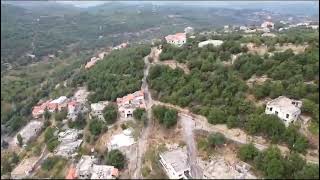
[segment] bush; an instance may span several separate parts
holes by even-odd
[[[208,144],[212,147],[220,146],[224,144],[226,140],[225,136],[222,134],[218,132],[219,133],[213,133],[208,136]]]
[[[95,136],[96,136],[103,132],[103,131],[106,127],[105,123],[104,125],[104,122],[101,121],[96,119],[94,119],[89,123],[89,127],[90,133]]]
[[[48,171],[52,170],[52,169],[59,160],[59,158],[57,157],[49,157],[41,164],[41,168],[46,171]]]
[[[111,104],[109,105],[108,105],[104,108],[103,113],[103,115],[107,124],[112,124],[117,120],[118,116],[118,112],[117,108],[118,109],[116,105]]]
[[[164,125],[167,128],[174,126],[177,122],[178,114],[177,116],[178,112],[176,110],[167,108],[163,106],[154,106],[156,107],[152,107],[152,112],[154,116],[159,122],[159,123]]]
[[[141,121],[142,120],[142,116],[146,113],[145,109],[141,108],[138,108],[133,111],[133,116],[135,120],[137,120]]]
[[[243,161],[253,161],[254,159],[259,153],[258,149],[251,143],[250,144],[241,146],[238,152],[238,157]]]
[[[106,165],[110,165],[114,166],[119,169],[123,169],[125,165],[125,157],[120,151],[116,149],[117,150],[112,150],[109,152],[108,153],[105,159]]]

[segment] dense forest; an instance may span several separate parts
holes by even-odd
[[[74,86],[86,84],[89,90],[95,92],[89,98],[90,102],[95,102],[103,100],[109,100],[114,101],[117,97],[121,97],[129,93],[140,90],[142,81],[144,64],[143,58],[150,53],[150,46],[146,45],[141,45],[133,47],[114,51],[107,56],[104,60],[98,62],[94,67],[87,71],[83,69],[79,74],[73,78],[73,84]]]
[[[151,68],[148,80],[150,86],[153,90],[153,94],[154,98],[166,102],[189,108],[195,113],[203,115],[208,118],[209,123],[216,124],[226,124],[230,127],[239,127],[243,128],[252,134],[259,134],[268,137],[274,142],[283,142],[289,144],[290,148],[299,152],[305,152],[308,143],[305,137],[301,135],[295,127],[286,128],[276,117],[264,114],[264,108],[260,106],[256,106],[256,102],[248,99],[248,94],[253,94],[258,100],[267,97],[274,98],[282,95],[296,99],[302,99],[304,102],[303,112],[312,115],[312,122],[318,124],[319,120],[319,82],[318,78],[319,68],[319,50],[318,41],[319,37],[317,32],[309,32],[309,30],[302,34],[300,30],[295,33],[291,33],[295,37],[287,38],[280,35],[274,39],[270,38],[266,39],[255,36],[250,38],[251,40],[255,39],[267,45],[269,40],[273,45],[277,43],[294,43],[295,39],[300,39],[296,44],[302,44],[307,41],[309,45],[305,52],[300,54],[294,54],[291,49],[283,52],[274,52],[273,56],[269,55],[262,56],[246,53],[248,49],[240,46],[241,43],[249,42],[248,38],[244,38],[239,35],[228,35],[220,37],[225,42],[219,47],[214,47],[210,45],[202,48],[198,48],[197,43],[203,40],[215,37],[201,37],[194,39],[188,39],[187,43],[182,48],[177,48],[167,44],[163,44],[163,51],[160,56],[160,60],[174,59],[180,62],[187,64],[191,72],[190,74],[186,74],[180,68],[172,69],[168,67],[158,65]],[[270,79],[262,85],[254,85],[251,89],[245,82],[253,75],[267,75]],[[227,65],[222,62],[230,62],[231,54],[237,54],[242,53],[232,65]]]

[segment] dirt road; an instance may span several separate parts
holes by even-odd
[[[200,179],[203,177],[203,173],[201,168],[198,166],[197,161],[197,150],[196,143],[195,143],[193,131],[195,127],[195,122],[192,118],[192,117],[182,113],[179,113],[179,115],[181,123],[183,130],[183,134],[184,140],[186,143],[187,144],[188,158],[190,164],[191,170],[191,177],[196,179]]]
[[[151,55],[149,55],[144,58],[145,65],[144,72],[144,76],[142,80],[142,88],[144,91],[145,100],[146,106],[146,111],[148,119],[147,127],[145,127],[142,131],[141,136],[138,142],[137,151],[137,158],[136,169],[133,174],[131,178],[138,179],[142,179],[141,170],[142,162],[142,158],[147,149],[148,143],[148,138],[150,134],[152,117],[151,109],[153,102],[151,95],[149,91],[147,81],[147,77],[149,73],[150,65],[148,58]],[[152,49],[150,54],[154,53]]]
[[[251,142],[260,150],[264,150],[270,146],[271,145],[265,141],[262,137],[252,136],[247,134],[242,130],[238,128],[233,129],[229,129],[224,125],[215,125],[209,124],[205,116],[197,115],[192,113],[187,109],[182,108],[178,106],[167,103],[165,103],[158,101],[152,101],[157,105],[163,105],[172,108],[177,109],[178,111],[190,116],[195,120],[195,129],[199,129],[204,130],[210,132],[219,132],[225,135],[225,137],[235,142],[242,144],[247,144]],[[312,163],[319,164],[319,157],[309,155],[311,153],[307,153],[309,154],[307,155],[302,155],[306,160],[308,162]],[[277,145],[277,146],[283,154],[287,154],[290,150],[285,146],[281,145]],[[309,152],[313,151],[312,150],[308,150],[308,152]]]

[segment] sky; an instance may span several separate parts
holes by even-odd
[[[182,2],[176,1],[129,1],[121,1],[125,3],[135,4],[145,2],[151,3],[159,5],[168,4],[182,3],[186,5],[200,5],[221,6],[225,6],[238,4],[241,5],[247,5],[268,4],[305,4],[318,3],[318,1],[258,1],[208,1],[184,1]],[[80,7],[87,7],[94,6],[110,2],[113,2],[111,1],[57,1],[57,2],[61,3],[74,5]]]

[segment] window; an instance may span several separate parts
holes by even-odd
[[[270,110],[271,112],[273,108],[271,106]]]
[[[278,115],[278,111],[275,111],[275,114]]]
[[[286,118],[288,119],[289,118],[289,114],[286,114]]]

